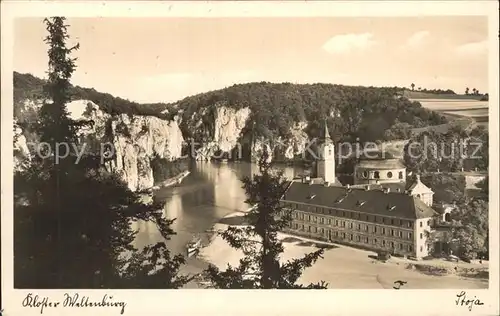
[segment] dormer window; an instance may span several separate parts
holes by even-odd
[[[374,178],[379,179],[380,177],[379,171],[375,171],[374,174]]]
[[[338,203],[341,203],[347,196],[347,194],[339,198],[334,202]]]
[[[357,206],[362,206],[367,202],[365,201],[358,201],[357,204]]]

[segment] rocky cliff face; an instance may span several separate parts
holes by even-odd
[[[215,108],[211,115],[207,112],[198,114],[197,117],[193,117],[193,121],[187,124],[194,125],[195,134],[197,134],[195,138],[196,140],[195,146],[188,149],[195,148],[194,152],[190,153],[196,160],[207,161],[214,157],[221,158],[223,153],[230,153],[232,150],[241,146],[240,140],[242,131],[246,124],[250,113],[248,108],[237,110],[223,106]]]
[[[269,158],[269,160],[285,161],[298,160],[302,159],[309,143],[309,137],[304,130],[307,126],[307,122],[300,122],[293,125],[290,130],[290,137],[285,139],[283,138],[273,139],[275,140],[260,138],[254,139],[251,148],[251,157],[253,161],[258,161],[265,147],[267,152],[272,154]]]
[[[30,163],[31,157],[28,146],[26,138],[23,134],[22,127],[18,126],[16,122],[14,122],[14,142],[13,146],[14,154],[14,170],[18,170],[26,168],[29,163]]]
[[[184,140],[176,120],[168,121],[150,116],[131,116],[124,114],[112,116],[100,110],[98,105],[90,101],[84,100],[71,101],[67,106],[71,117],[76,120],[82,119],[94,121],[94,125],[81,131],[80,138],[86,151],[100,151],[113,158],[105,164],[108,171],[117,172],[133,191],[146,189],[154,186],[153,174],[150,162],[153,157],[158,156],[172,161],[181,157],[182,147]],[[23,148],[23,138],[19,137],[14,147]],[[20,136],[23,132],[19,131]],[[23,151],[19,148],[18,152]]]
[[[83,136],[93,149],[97,149],[95,140],[100,141],[99,150],[113,155],[113,159],[106,163],[106,168],[110,171],[118,173],[133,191],[147,189],[154,185],[153,173],[150,162],[155,156],[172,161],[181,157],[184,140],[176,120],[168,121],[151,116],[130,116],[126,114],[121,114],[113,117],[101,111],[97,105],[89,101],[76,101],[80,102],[86,102],[86,108],[82,114],[82,119],[93,120],[96,124]],[[90,143],[94,140],[94,144]]]
[[[153,173],[150,163],[151,159],[156,156],[170,160],[175,160],[181,157],[185,149],[189,150],[187,154],[198,160],[209,160],[213,158],[222,157],[223,152],[229,154],[229,158],[246,159],[243,152],[243,147],[248,147],[250,157],[254,160],[258,159],[264,147],[272,154],[273,159],[280,160],[291,160],[304,152],[308,142],[308,137],[304,130],[307,125],[306,121],[292,125],[290,132],[291,136],[287,139],[254,139],[251,134],[251,111],[248,107],[237,110],[221,103],[209,110],[197,113],[185,123],[195,136],[196,144],[194,151],[189,147],[184,147],[184,137],[179,127],[181,120],[177,117],[171,121],[164,120],[153,116],[143,116],[123,114],[112,116],[102,111],[97,104],[87,100],[77,100],[66,105],[71,117],[75,120],[85,119],[94,121],[93,126],[82,131],[80,137],[87,150],[102,151],[107,147],[112,148],[113,158],[106,163],[106,168],[121,175],[131,190],[142,190],[154,186]],[[16,132],[18,136],[15,146],[15,161],[17,168],[22,167],[20,157],[30,157],[22,131],[18,128]],[[24,108],[36,113],[40,107],[41,101],[25,100]]]
[[[310,139],[304,130],[307,126],[307,122],[300,122],[293,125],[290,130],[291,137],[287,139],[272,139],[254,138],[251,134],[251,111],[248,107],[236,110],[225,105],[217,104],[216,110],[206,110],[193,116],[184,124],[188,126],[192,129],[195,141],[195,149],[192,156],[197,160],[207,161],[213,158],[220,158],[227,157],[238,160],[249,158],[253,160],[258,160],[264,148],[272,154],[272,158],[281,161],[294,159],[297,155],[301,155],[304,151]],[[244,151],[244,147],[250,148],[249,157],[245,157]]]

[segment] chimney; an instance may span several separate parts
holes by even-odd
[[[384,193],[387,194],[390,192],[390,188],[386,187],[388,188],[384,188]]]
[[[400,188],[396,188],[396,192],[400,193],[401,191],[401,189]]]
[[[349,189],[350,188],[350,184],[346,184],[346,188]]]
[[[302,178],[302,183],[310,183],[311,178],[310,177],[309,175],[303,175]]]
[[[417,174],[416,177],[416,181],[419,182],[420,182],[420,174]]]
[[[370,186],[369,185],[365,185],[365,191],[366,191],[370,190]]]

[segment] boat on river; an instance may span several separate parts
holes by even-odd
[[[149,188],[139,191],[139,193],[144,194],[152,195],[153,191],[172,186],[180,184],[190,173],[190,171],[185,171],[174,177],[168,179],[159,184]]]
[[[190,171],[185,171],[176,176],[168,179],[164,181],[160,184],[154,187],[158,188],[156,189],[168,187],[180,184],[190,173]]]
[[[182,184],[181,183],[185,177],[187,177],[190,173],[190,171],[185,171],[180,174],[176,176],[165,181],[161,186],[162,187],[167,187],[178,184]]]
[[[201,239],[199,236],[194,236],[192,240],[186,245],[187,251],[187,255],[190,256],[191,256],[198,252],[202,246]]]

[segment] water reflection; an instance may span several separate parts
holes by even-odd
[[[255,164],[245,163],[236,163],[220,164],[208,162],[198,162],[191,165],[191,173],[180,186],[165,189],[155,193],[155,199],[160,199],[165,202],[164,213],[167,218],[176,219],[172,227],[177,233],[167,244],[174,253],[184,252],[184,247],[194,234],[202,233],[209,229],[221,218],[236,211],[244,210],[248,207],[244,202],[246,198],[241,180],[246,177],[258,172],[258,168]],[[139,230],[134,245],[139,248],[163,240],[157,229],[152,223],[137,222],[133,224],[133,228]],[[283,167],[286,178],[292,178],[297,172],[297,168]]]

